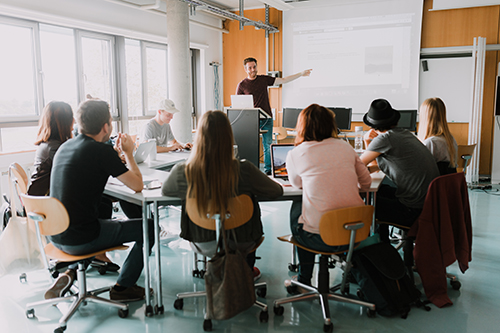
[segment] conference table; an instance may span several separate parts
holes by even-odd
[[[156,285],[154,294],[156,303],[153,307],[153,300],[150,293],[146,292],[145,299],[146,304],[145,315],[149,317],[155,314],[160,314],[164,313],[164,308],[162,299],[161,276],[161,264],[159,230],[159,215],[158,210],[161,205],[181,205],[181,199],[176,197],[170,197],[162,195],[161,188],[145,189],[141,192],[135,192],[127,187],[115,178],[110,177],[103,193],[117,199],[126,201],[130,203],[142,206],[144,250],[149,248],[148,228],[148,218],[153,211],[154,225],[154,242],[153,249],[155,259],[156,277],[155,275]],[[185,160],[189,157],[190,151],[174,151],[176,152],[158,153],[155,160],[146,162],[139,164],[139,168],[143,176],[143,182],[146,184],[152,181],[158,181],[162,183],[168,178],[170,169],[176,164]],[[283,195],[277,198],[272,199],[263,197],[258,198],[259,201],[280,201],[299,200],[302,196],[302,190],[289,186],[285,186]],[[372,173],[372,184],[370,188],[367,192],[367,204],[374,205],[376,193],[384,177],[384,173]],[[145,290],[150,290],[151,284],[151,271],[148,251],[143,251],[144,259]]]

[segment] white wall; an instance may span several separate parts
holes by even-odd
[[[76,28],[89,30],[168,44],[168,34],[166,30],[166,15],[158,13],[136,9],[103,0],[2,0],[0,4],[0,14],[10,16]],[[213,84],[213,69],[208,64],[212,61],[222,62],[222,32],[190,23],[190,37],[191,47],[200,49],[202,58],[201,69],[199,77],[201,81],[201,97],[200,106],[202,112],[212,108],[214,103]],[[14,154],[0,155],[0,172],[5,172],[10,163],[17,162],[24,165],[34,159],[34,152],[20,155]],[[195,16],[190,17],[190,20],[218,28],[222,28],[221,20],[213,16],[197,11]],[[5,188],[0,188],[0,193],[5,192]]]

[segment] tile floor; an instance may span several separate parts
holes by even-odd
[[[458,274],[462,287],[459,292],[449,289],[449,295],[455,305],[440,309],[432,306],[430,313],[416,307],[412,309],[407,319],[380,317],[370,318],[357,306],[330,302],[335,332],[495,332],[500,325],[498,310],[500,303],[500,289],[497,282],[500,272],[500,192],[475,191],[469,191],[473,222],[473,259],[466,274],[462,275],[455,264],[448,268],[449,272]],[[131,303],[129,318],[123,319],[118,317],[115,310],[93,304],[83,307],[68,323],[67,332],[149,332],[202,332],[204,300],[186,300],[182,312],[173,308],[176,292],[204,289],[203,280],[192,277],[193,255],[187,243],[174,236],[179,233],[178,212],[169,209],[170,216],[161,218],[173,237],[163,243],[161,247],[163,298],[166,313],[153,317],[144,317],[144,302]],[[268,282],[268,291],[265,301],[270,306],[269,323],[259,323],[259,309],[253,308],[228,321],[214,321],[214,332],[321,332],[323,326],[319,304],[308,302],[285,305],[284,316],[276,317],[272,311],[272,300],[286,295],[282,281],[292,275],[287,267],[291,257],[291,251],[289,246],[276,240],[276,236],[289,233],[288,222],[289,202],[261,203],[266,240],[257,252],[262,259],[256,262],[262,273],[261,281]],[[28,273],[27,283],[21,284],[16,274],[0,277],[0,332],[51,332],[56,328],[60,313],[56,307],[49,306],[36,309],[36,318],[30,320],[25,317],[24,304],[43,298],[44,290],[51,284],[47,273],[43,270]],[[88,273],[88,283],[90,287],[101,287],[115,282],[117,275],[107,274],[101,277],[95,270]],[[121,263],[127,253],[117,252],[110,255],[113,261]],[[340,272],[333,269],[331,276],[332,280],[340,280]]]

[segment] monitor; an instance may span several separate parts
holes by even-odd
[[[351,128],[352,108],[338,107],[328,107],[328,109],[332,110],[335,114],[336,121],[338,129],[341,130],[350,130]]]
[[[303,110],[300,108],[283,108],[283,117],[282,126],[286,128],[295,129],[297,122],[298,117],[300,113]]]
[[[397,127],[401,128],[406,129],[412,132],[416,132],[417,128],[417,110],[398,110],[400,114],[400,119],[397,125]]]

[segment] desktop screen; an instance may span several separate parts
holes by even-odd
[[[302,110],[301,108],[284,108],[283,111],[283,121],[282,126],[286,128],[295,129],[297,121],[299,115]]]
[[[341,130],[350,130],[351,126],[352,110],[352,108],[334,107],[329,107],[329,109],[333,111],[335,113],[335,117],[338,129]]]
[[[397,127],[403,128],[413,132],[416,132],[417,126],[417,110],[398,110],[401,116],[399,121]]]

